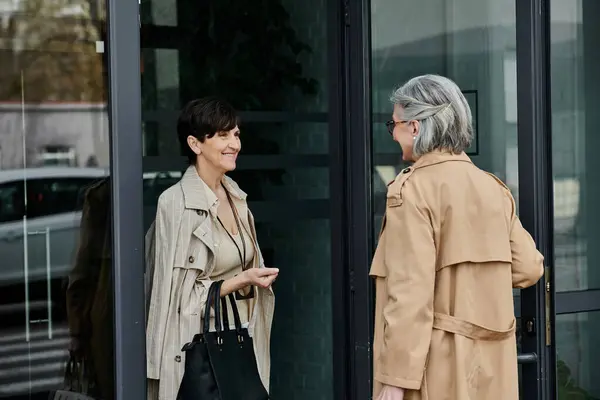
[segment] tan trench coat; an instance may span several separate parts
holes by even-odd
[[[383,384],[405,388],[405,400],[518,400],[518,386],[515,323],[512,288],[524,288],[535,284],[543,274],[543,259],[531,237],[523,227],[515,213],[515,203],[507,187],[495,177],[477,168],[464,153],[459,155],[442,152],[435,152],[423,156],[411,167],[404,169],[388,187],[386,214],[371,270],[376,282],[376,303],[374,353],[374,399],[378,395]]]
[[[194,167],[189,167],[180,181],[159,196],[156,218],[146,237],[147,292],[149,296],[147,328],[146,332],[147,356],[148,400],[174,400],[184,373],[185,355],[181,350],[183,345],[188,342],[200,331],[202,316],[208,290],[212,282],[210,278],[215,266],[215,252],[219,245],[219,235],[213,235],[214,220],[219,200],[209,203],[207,193],[208,188],[199,177]],[[274,310],[274,297],[272,289],[256,288],[248,330],[253,339],[258,368],[264,385],[268,390],[270,374],[270,341],[271,327]],[[245,194],[232,179],[225,178],[224,184],[231,194],[240,216],[248,216],[243,227],[252,235],[255,246],[255,254],[252,267],[265,267],[257,242],[253,218],[248,208]]]

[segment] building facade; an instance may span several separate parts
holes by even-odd
[[[437,72],[458,82],[473,109],[476,139],[468,152],[475,164],[505,180],[517,200],[520,217],[545,256],[546,276],[536,287],[514,292],[522,399],[600,399],[600,370],[592,365],[600,358],[600,341],[592,339],[600,332],[600,221],[600,162],[595,152],[600,125],[593,111],[600,102],[600,2],[592,0],[263,0],[257,3],[239,0],[0,0],[0,314],[3,320],[0,338],[0,399],[47,399],[49,393],[62,387],[70,350],[87,355],[95,380],[89,394],[97,399],[145,399],[144,235],[153,220],[159,194],[179,179],[186,165],[177,143],[175,124],[179,109],[190,99],[215,94],[225,97],[240,111],[243,151],[233,177],[248,194],[265,262],[282,270],[274,288],[277,300],[273,329],[271,391],[273,399],[370,399],[373,294],[368,271],[384,209],[386,184],[403,168],[399,147],[391,140],[384,124],[391,116],[391,90],[415,75]]]

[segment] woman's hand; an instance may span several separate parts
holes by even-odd
[[[377,400],[403,400],[404,396],[404,389],[398,387],[392,386],[384,385],[383,388],[378,397]]]
[[[221,297],[224,297],[231,293],[244,289],[249,286],[257,286],[262,288],[266,288],[270,287],[277,277],[280,269],[274,268],[251,268],[234,277],[224,281],[221,288]]]
[[[247,286],[252,285],[264,288],[270,287],[277,277],[279,272],[279,268],[251,268],[243,272],[246,276],[246,278],[249,282]]]

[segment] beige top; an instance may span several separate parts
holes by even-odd
[[[242,227],[243,231],[243,235],[237,234],[232,236],[236,244],[231,239],[224,227],[216,220],[214,230],[220,237],[218,241],[220,244],[216,252],[215,268],[211,277],[212,281],[216,281],[229,279],[241,273],[243,269],[240,263],[240,251],[243,257],[244,252],[242,242],[242,236],[245,243],[246,251],[245,264],[251,262],[254,256],[254,248],[248,232]],[[236,302],[242,324],[248,323],[250,314],[250,302],[247,300],[239,300]],[[233,313],[230,303],[228,299],[227,304],[230,328],[235,328]],[[240,221],[245,226],[248,221]]]

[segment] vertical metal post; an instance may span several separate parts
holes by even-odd
[[[28,242],[27,205],[28,198],[27,193],[27,136],[25,110],[25,98],[24,75],[23,69],[21,72],[21,114],[22,136],[23,166],[24,171],[23,183],[24,215],[22,216],[23,220],[23,248],[24,256],[23,260],[24,276],[25,304],[25,314],[26,322],[25,331],[26,341],[30,342],[30,315],[29,292],[29,275]]]
[[[373,216],[371,204],[372,188],[372,166],[371,155],[372,151],[371,62],[371,8],[370,0],[345,0],[346,52],[346,119],[347,123],[346,160],[346,198],[348,202],[347,223],[349,239],[347,253],[349,269],[349,299],[351,340],[350,357],[350,382],[349,399],[357,400],[370,399],[372,392],[372,351],[373,301],[372,284],[368,274],[372,255],[373,233]]]
[[[349,347],[350,332],[348,322],[348,299],[347,240],[348,225],[346,224],[345,165],[346,120],[344,113],[345,106],[344,99],[345,88],[344,75],[344,15],[343,4],[338,1],[329,1],[328,6],[327,30],[328,40],[328,68],[329,110],[330,190],[332,279],[333,341],[333,354],[334,400],[345,400],[349,398],[349,379],[348,357],[352,353]]]
[[[112,246],[114,294],[115,392],[117,400],[146,399],[145,326],[144,271],[143,257],[142,180],[141,90],[140,72],[139,0],[108,0],[108,19],[109,107],[111,142]]]
[[[517,36],[517,66],[519,174],[520,217],[524,226],[533,236],[540,250],[545,257],[547,266],[553,262],[552,227],[553,187],[552,180],[551,149],[549,49],[550,42],[549,29],[549,0],[516,0]],[[521,317],[535,320],[534,327],[535,336],[522,335],[522,352],[537,354],[538,363],[522,364],[522,398],[540,400],[553,399],[555,395],[553,381],[555,365],[553,346],[546,346],[545,337],[546,298],[545,293],[545,278],[537,286],[521,291]],[[548,308],[553,323],[554,319],[553,295],[551,296],[551,303]],[[554,336],[553,327],[549,333]]]
[[[29,290],[29,265],[28,248],[29,244],[28,237],[28,229],[27,216],[23,214],[23,244],[24,260],[23,264],[24,280],[25,302],[25,337],[27,342],[31,341],[30,340],[30,313]],[[25,188],[24,191],[24,197],[27,198],[27,193]],[[25,211],[27,208],[25,205]],[[26,178],[23,180],[26,181]]]
[[[47,295],[47,320],[48,338],[52,339],[53,335],[52,326],[52,306],[51,283],[51,251],[50,228],[51,227],[47,226],[44,233],[45,235],[46,257],[46,273]]]

